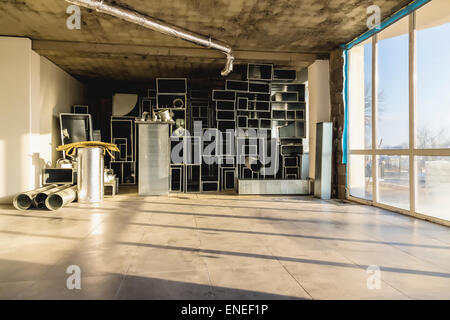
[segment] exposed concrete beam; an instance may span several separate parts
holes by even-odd
[[[170,47],[159,47],[135,45],[111,44],[105,44],[78,42],[33,40],[33,50],[43,55],[52,55],[67,54],[76,56],[97,55],[101,55],[113,57],[126,56],[144,56],[179,57],[208,59],[219,59],[223,58],[223,54],[210,49],[196,48]],[[308,66],[313,63],[316,59],[328,59],[328,54],[318,53],[275,52],[259,51],[252,51],[236,50],[234,52],[237,63],[242,62],[243,63],[251,61],[277,63],[294,66]]]

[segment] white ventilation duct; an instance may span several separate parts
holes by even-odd
[[[215,49],[224,53],[227,57],[227,61],[225,67],[221,72],[221,76],[226,76],[232,72],[234,58],[231,47],[229,45],[221,43],[210,38],[200,35],[194,33],[166,23],[162,21],[125,8],[111,5],[104,3],[104,0],[66,0],[67,2],[117,17],[126,21],[140,25],[146,28],[179,38],[205,47]]]

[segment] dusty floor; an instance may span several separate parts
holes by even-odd
[[[260,197],[250,196],[181,194],[164,197],[137,198],[130,193],[105,200],[101,207],[73,204],[57,212],[39,211],[19,212],[8,206],[0,206],[0,299],[268,299],[450,299],[450,229],[376,208],[333,201],[321,201],[307,197]],[[66,288],[67,277],[66,270],[72,264],[81,268],[81,290],[70,290]],[[380,267],[380,288],[369,290],[367,283],[377,286],[374,274],[366,271],[371,264]]]

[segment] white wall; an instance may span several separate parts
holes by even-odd
[[[31,40],[23,38],[0,37],[0,108],[1,112],[0,123],[0,203],[8,203],[12,201],[12,197],[19,192],[33,189],[40,185],[40,175],[44,164],[48,161],[56,160],[57,156],[54,150],[59,143],[59,127],[57,119],[59,112],[70,112],[72,104],[85,103],[85,89],[83,85],[51,62],[31,50]]]
[[[57,159],[61,157],[61,153],[56,152],[56,147],[61,144],[59,118],[59,114],[65,112],[71,112],[71,106],[75,104],[86,104],[86,89],[84,85],[78,81],[44,57],[40,57],[40,143],[41,157],[46,161],[51,161],[55,163]]]
[[[31,102],[31,41],[27,39],[13,38],[0,38],[0,108],[1,112],[0,123],[0,200],[14,192],[18,191],[22,188],[28,189],[33,186],[32,176],[32,164],[30,136],[31,122],[30,124]]]
[[[315,175],[315,156],[316,124],[319,122],[331,121],[330,87],[329,86],[329,60],[316,60],[308,69],[308,79],[309,101],[309,177],[314,179]]]

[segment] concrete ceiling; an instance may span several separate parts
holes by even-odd
[[[227,43],[236,51],[236,63],[245,63],[249,61],[272,62],[278,65],[290,66],[300,69],[310,64],[317,58],[322,58],[341,44],[349,41],[366,30],[367,8],[374,3],[381,8],[382,18],[386,18],[412,0],[183,0],[156,1],[152,0],[119,0],[115,4],[136,10],[142,13]],[[145,80],[161,76],[217,76],[225,61],[222,54],[106,15],[82,8],[81,30],[68,30],[66,24],[68,3],[63,0],[0,0],[0,35],[29,37],[33,39],[33,49],[75,76],[129,80]]]

